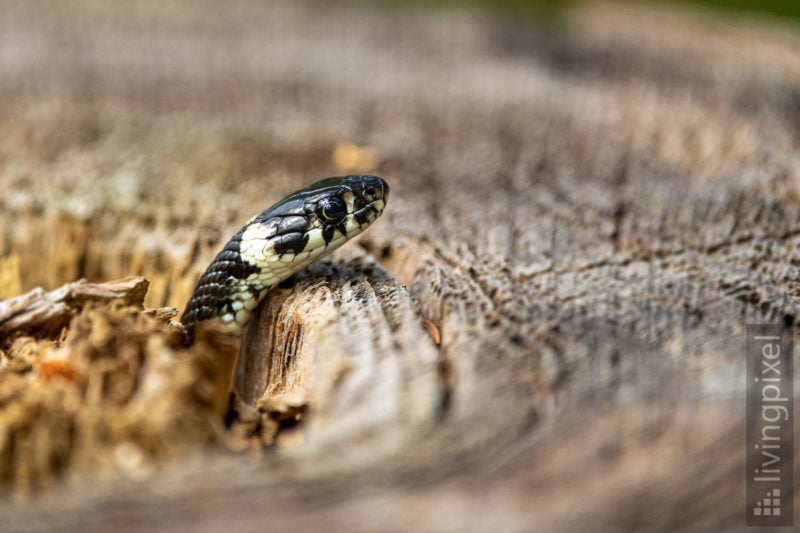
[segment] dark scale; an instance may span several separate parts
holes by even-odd
[[[308,222],[305,216],[284,216],[279,220],[277,227],[277,233],[282,235],[290,233],[304,233],[308,228]]]
[[[241,239],[246,227],[235,234],[220,253],[214,259],[200,279],[180,320],[185,326],[189,343],[193,343],[196,324],[201,321],[217,316],[222,309],[230,309],[233,301],[230,297],[231,293],[229,280],[244,279],[255,273],[260,273],[262,269],[243,260],[240,251]]]
[[[335,226],[331,225],[327,225],[323,228],[322,232],[323,238],[326,243],[330,243],[333,237],[335,229],[336,229]]]
[[[274,247],[277,254],[282,255],[290,252],[296,254],[297,254],[303,251],[308,241],[309,237],[307,233],[288,233],[274,238]]]
[[[370,207],[366,207],[359,210],[354,213],[354,217],[358,224],[362,225],[366,223],[368,219],[367,216],[371,208]]]

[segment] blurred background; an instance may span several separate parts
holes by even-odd
[[[162,485],[158,470],[147,491],[133,484],[93,503],[59,500],[52,517],[79,525],[87,510],[113,509],[107,524],[145,517],[219,528],[244,519],[252,531],[266,523],[316,530],[334,523],[341,529],[540,530],[737,528],[743,523],[743,390],[740,337],[745,320],[773,320],[795,327],[800,250],[800,6],[797,1],[730,2],[470,1],[353,2],[0,0],[0,300],[40,286],[50,290],[83,277],[95,282],[142,274],[151,281],[145,306],[182,306],[216,250],[247,220],[287,194],[324,176],[373,172],[391,182],[391,202],[380,221],[344,252],[355,266],[377,260],[393,288],[413,302],[415,332],[424,318],[441,330],[441,344],[396,345],[374,359],[401,372],[385,382],[363,379],[355,392],[322,404],[337,415],[308,417],[318,432],[303,443],[312,454],[274,464],[201,461],[192,477]],[[47,460],[16,471],[12,445],[0,449],[2,479],[50,475]],[[17,516],[17,525],[41,518],[36,509]],[[52,463],[67,469],[69,450]],[[376,321],[388,329],[398,325],[381,315]],[[416,359],[426,346],[433,364]],[[412,388],[421,381],[434,400]]]
[[[511,150],[554,175],[591,175],[615,165],[612,143],[631,156],[647,153],[648,165],[675,169],[678,161],[721,174],[742,163],[742,157],[776,161],[772,155],[794,140],[779,137],[792,130],[798,93],[793,55],[796,2],[619,3],[550,1],[328,2],[277,3],[260,1],[132,3],[110,5],[89,0],[72,3],[3,1],[0,16],[0,109],[2,113],[0,258],[1,298],[38,286],[50,288],[81,277],[99,281],[139,272],[152,280],[149,304],[181,306],[208,257],[228,232],[290,190],[322,176],[354,170],[394,173],[401,200],[426,173],[440,173],[447,164],[454,180],[491,179]],[[465,154],[475,159],[469,176],[459,176],[453,161]],[[527,124],[502,125],[509,113]],[[718,117],[719,131],[707,125],[711,115]],[[677,127],[659,131],[669,121],[679,121]],[[500,143],[496,133],[512,138]]]
[[[679,1],[665,0],[651,0],[651,3],[660,2],[678,7],[685,6],[703,6],[712,10],[717,10],[724,15],[735,13],[742,15],[764,14],[793,19],[800,17],[800,9],[795,1],[787,0],[768,0],[761,2],[750,0],[683,0]],[[546,10],[555,11],[569,8],[581,3],[580,0],[501,0],[493,1],[471,0],[440,0],[432,4],[461,6],[472,5],[499,12],[504,10],[509,11],[526,12],[530,14],[540,14]],[[410,0],[404,4],[430,5],[433,3]],[[628,2],[633,4],[642,2]],[[362,4],[368,2],[362,0]]]

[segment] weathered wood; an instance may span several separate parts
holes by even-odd
[[[294,394],[296,402],[309,406],[311,415],[303,420],[304,445],[294,452],[322,457],[336,451],[336,458],[329,467],[339,469],[384,461],[406,449],[434,427],[440,414],[443,394],[438,369],[440,358],[433,341],[426,335],[411,296],[373,262],[358,259],[340,266],[325,264],[317,265],[298,275],[291,289],[279,289],[249,324],[242,343],[237,388],[244,400],[254,404],[258,402],[268,408],[271,398]]]
[[[146,307],[183,306],[197,277],[226,238],[251,216],[304,183],[350,170],[373,171],[391,182],[387,214],[362,237],[274,291],[243,338],[228,429],[217,427],[205,452],[97,489],[68,477],[51,488],[47,505],[0,506],[4,528],[77,530],[228,529],[506,531],[604,529],[742,529],[744,510],[744,323],[773,321],[797,333],[799,244],[800,38],[792,27],[657,8],[587,2],[558,20],[513,22],[457,12],[435,14],[235,1],[224,3],[161,2],[112,7],[95,0],[46,4],[6,0],[0,10],[0,44],[17,52],[0,55],[3,121],[0,130],[0,255],[19,258],[0,263],[0,277],[27,289],[40,285],[49,290],[83,276],[94,282],[138,274],[152,281]],[[196,353],[202,383],[218,392],[231,367],[233,349],[223,337]],[[15,375],[28,375],[45,348],[19,346]],[[152,441],[183,445],[183,431],[160,418]],[[217,350],[227,355],[222,370],[206,357]],[[177,392],[169,405],[186,408]],[[254,452],[232,456],[224,448]],[[183,381],[183,394],[198,394]]]
[[[141,277],[131,277],[115,282],[95,284],[82,280],[65,285],[54,291],[46,292],[38,287],[23,295],[0,302],[0,347],[6,342],[5,338],[12,333],[50,335],[60,332],[87,304],[106,304],[114,302],[130,306],[142,306],[149,282]]]
[[[201,449],[221,431],[222,421],[228,410],[230,385],[239,345],[229,334],[202,327],[194,346],[184,349],[183,326],[170,321],[174,309],[140,310],[148,283],[144,278],[134,277],[95,285],[82,280],[49,292],[38,289],[0,304],[0,353],[0,495],[24,501],[53,487],[61,476],[147,476],[161,463]]]

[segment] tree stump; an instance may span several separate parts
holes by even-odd
[[[189,432],[203,445],[171,448],[148,470],[86,470],[67,459],[58,481],[27,503],[0,502],[4,531],[222,529],[506,531],[601,529],[731,529],[744,527],[745,323],[773,322],[797,332],[800,250],[800,34],[775,22],[716,18],[708,13],[602,3],[583,3],[553,19],[515,21],[447,9],[430,13],[349,6],[168,2],[107,5],[97,0],[61,4],[3,0],[0,19],[2,85],[0,143],[0,297],[7,299],[41,285],[47,292],[83,277],[94,283],[138,275],[151,282],[140,308],[182,307],[208,261],[237,227],[287,193],[326,175],[373,171],[393,188],[385,216],[360,238],[273,290],[246,328],[233,381],[235,393],[226,421],[210,399],[221,386],[208,376],[208,363],[192,363],[207,396],[181,392],[206,418]],[[165,341],[157,349],[177,365],[231,349],[211,331],[202,348],[187,354]],[[112,459],[131,434],[122,432],[103,453]],[[183,432],[150,425],[160,435],[181,441]],[[149,324],[148,335],[170,335]]]

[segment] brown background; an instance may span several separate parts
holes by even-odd
[[[0,6],[0,299],[40,285],[50,289],[82,277],[98,282],[136,274],[151,279],[146,306],[182,305],[215,250],[248,218],[303,184],[347,170],[331,160],[337,143],[355,143],[375,151],[371,170],[387,179],[393,189],[386,214],[367,234],[273,295],[245,342],[256,355],[274,361],[268,375],[239,386],[257,397],[265,384],[275,393],[293,393],[311,405],[307,417],[258,460],[217,450],[175,461],[139,479],[79,480],[26,505],[0,504],[4,523],[13,530],[276,529],[499,531],[666,528],[744,528],[744,394],[743,329],[745,322],[778,321],[796,330],[800,228],[800,39],[794,27],[656,8],[588,2],[556,19],[510,21],[462,11],[410,11],[242,2],[87,2],[1,2]],[[423,326],[423,317],[442,335],[438,346]]]

